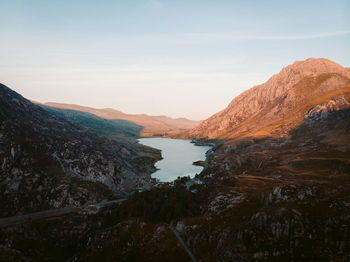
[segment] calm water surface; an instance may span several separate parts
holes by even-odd
[[[152,174],[152,176],[162,182],[169,182],[174,180],[178,177],[189,176],[194,177],[196,173],[200,173],[204,167],[191,165],[194,161],[205,160],[205,153],[212,147],[206,146],[196,146],[188,140],[175,139],[161,138],[139,138],[140,143],[148,146],[162,150],[162,155],[163,159],[157,162],[156,166],[159,170]]]

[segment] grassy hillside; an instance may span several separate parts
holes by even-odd
[[[55,108],[43,105],[39,105],[44,109],[49,112],[58,116],[66,119],[86,127],[100,134],[105,135],[112,137],[139,137],[140,133],[144,126],[141,126],[126,120],[114,119],[106,119],[102,118],[90,113],[79,111],[74,110],[66,109]]]

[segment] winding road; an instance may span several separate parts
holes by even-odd
[[[103,207],[106,206],[118,203],[120,203],[126,200],[127,199],[116,199],[118,200],[113,200],[109,201],[86,205],[78,207],[71,207],[56,209],[47,210],[28,214],[10,217],[0,218],[0,227],[4,227],[21,223],[27,220],[35,220],[45,218],[58,216],[78,211],[86,209],[98,209]]]
[[[169,225],[169,226],[171,230],[177,238],[180,244],[182,245],[186,252],[190,257],[193,262],[196,262],[197,261],[193,254],[192,253],[186,245],[184,241],[182,239],[178,231],[176,231],[176,230],[173,226],[173,221],[172,220],[170,224]]]

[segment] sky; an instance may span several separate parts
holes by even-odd
[[[100,108],[114,108],[127,113],[139,113],[153,115],[167,115],[173,117],[185,117],[196,120],[202,120],[225,108],[232,99],[243,91],[263,82],[289,64],[312,57],[324,57],[350,68],[350,1],[345,0],[273,1],[175,0],[101,0],[97,1],[83,0],[0,0],[0,82],[30,99],[42,102],[54,102],[71,103]]]

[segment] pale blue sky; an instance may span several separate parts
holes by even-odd
[[[186,117],[194,119],[204,119],[224,108],[235,96],[254,85],[264,82],[272,75],[288,64],[311,57],[326,57],[344,66],[350,67],[350,0],[308,1],[173,1],[151,0],[99,1],[77,0],[73,1],[33,0],[0,0],[0,81],[30,99],[46,102],[50,101],[72,103],[96,107],[111,107],[129,113],[163,114],[175,117]]]

